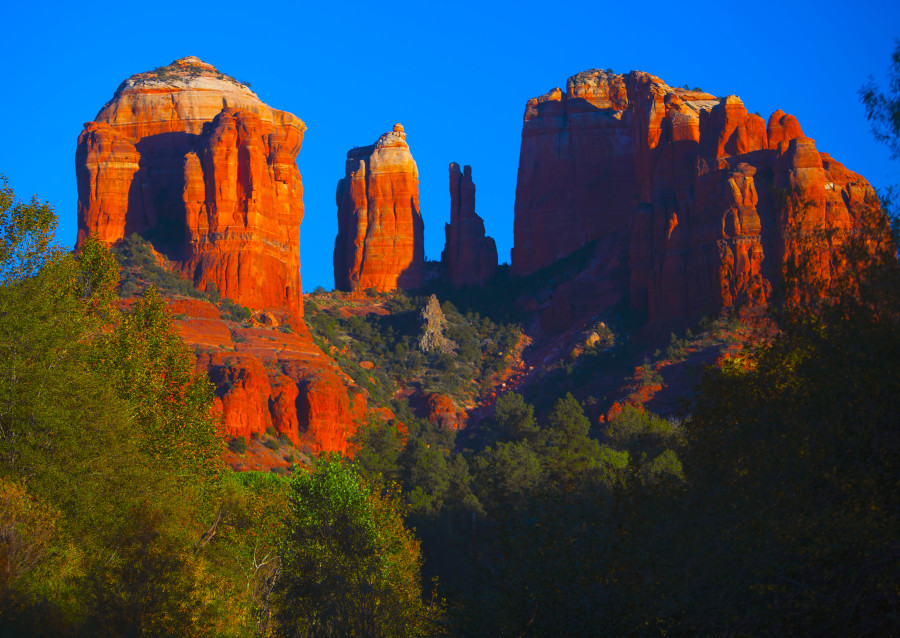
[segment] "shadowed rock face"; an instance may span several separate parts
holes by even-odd
[[[521,276],[542,269],[590,242],[602,240],[590,267],[597,265],[596,277],[587,272],[584,279],[600,281],[611,268],[618,273],[617,283],[602,296],[605,305],[625,298],[655,325],[682,325],[725,306],[762,306],[770,301],[795,235],[815,229],[851,230],[866,212],[879,206],[874,192],[865,180],[817,150],[793,117],[777,110],[766,124],[760,116],[748,112],[738,97],[717,98],[701,91],[672,88],[654,76],[636,71],[623,76],[593,69],[570,77],[565,92],[556,89],[527,103],[524,121],[515,208],[515,242],[511,266]],[[826,280],[833,275],[828,257],[841,237],[839,232],[831,243],[818,246],[818,276]],[[550,301],[556,317],[574,315],[566,298]],[[561,290],[563,297],[574,298],[570,290]],[[581,314],[603,308],[580,309]]]
[[[79,137],[75,160],[79,197],[78,206],[79,244],[90,234],[109,245],[134,232],[144,235],[202,289],[213,283],[223,295],[256,309],[278,309],[297,317],[302,316],[302,298],[299,269],[299,228],[303,217],[302,184],[296,161],[306,126],[294,115],[268,107],[248,88],[194,57],[179,59],[162,70],[137,74],[126,80]]]
[[[418,202],[418,171],[408,147],[402,125],[396,124],[392,131],[381,136],[375,145],[353,149],[347,155],[345,178],[338,181],[336,197],[338,209],[338,234],[335,241],[334,258],[335,287],[348,291],[373,288],[379,291],[419,288],[424,278],[424,228]]]
[[[495,274],[498,262],[497,249],[493,239],[486,236],[483,219],[475,213],[475,187],[472,179],[470,166],[466,166],[461,173],[458,163],[450,163],[450,178],[451,222],[445,225],[446,246],[442,254],[442,261],[447,271],[453,286],[457,288],[483,284]]]

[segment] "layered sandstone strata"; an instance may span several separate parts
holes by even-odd
[[[424,275],[424,228],[418,202],[418,170],[410,151],[402,125],[396,124],[391,132],[383,134],[374,145],[353,149],[347,153],[345,176],[337,184],[338,230],[333,257],[335,286],[342,290],[374,289],[381,291],[418,288],[422,284]]]
[[[445,225],[446,246],[442,254],[442,261],[448,273],[452,285],[457,288],[483,284],[495,274],[498,262],[496,245],[493,239],[486,236],[483,219],[475,212],[475,189],[470,166],[465,166],[462,173],[458,164],[452,162],[449,168],[450,178],[451,222]]]
[[[201,289],[214,285],[223,295],[250,307],[282,310],[296,317],[302,316],[302,297],[299,268],[299,228],[303,217],[302,184],[296,161],[306,127],[295,115],[266,106],[248,87],[192,56],[155,70],[134,75],[125,81],[79,137],[76,155],[79,243],[90,234],[110,245],[134,232],[146,237]]]
[[[556,89],[526,104],[516,197],[513,270],[523,276],[544,268],[589,243],[599,241],[583,278],[599,285],[606,270],[620,273],[616,284],[602,296],[606,304],[627,298],[633,308],[646,311],[651,324],[682,324],[726,306],[759,307],[769,302],[780,280],[785,261],[796,248],[796,238],[823,231],[848,231],[879,204],[870,184],[816,149],[794,118],[778,110],[766,123],[758,114],[750,114],[737,96],[718,98],[705,92],[670,87],[654,76],[639,71],[623,75],[591,70],[569,78],[565,92]],[[816,277],[826,280],[835,273],[830,255],[843,232],[836,232],[828,242],[815,246]],[[572,315],[570,305],[563,298],[550,301],[554,318]],[[575,300],[568,288],[561,294]]]
[[[303,321],[298,321],[290,333],[254,322],[254,327],[244,327],[223,320],[218,309],[206,301],[190,299],[168,301],[176,326],[187,344],[198,350],[197,366],[208,373],[216,388],[215,409],[222,414],[227,436],[248,438],[272,430],[287,437],[298,447],[313,453],[336,451],[346,454],[353,453],[349,441],[359,424],[366,420],[367,395],[327,356],[314,343]]]

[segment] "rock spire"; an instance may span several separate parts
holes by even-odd
[[[352,149],[347,154],[345,177],[338,181],[336,197],[338,212],[338,233],[335,241],[334,260],[335,287],[344,291],[372,289],[380,291],[418,288],[424,280],[424,228],[418,202],[418,170],[407,143],[403,125],[395,124],[392,131],[381,136],[374,145]]]
[[[461,172],[458,163],[451,163],[449,168],[451,211],[451,222],[445,225],[446,246],[442,256],[442,261],[448,273],[452,285],[457,288],[483,284],[495,274],[498,262],[496,245],[493,239],[486,236],[483,219],[475,212],[475,188],[472,178],[471,166],[465,166]]]

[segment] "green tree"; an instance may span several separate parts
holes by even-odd
[[[171,521],[166,520],[166,513],[151,503],[139,503],[129,511],[130,516],[108,539],[116,552],[102,561],[93,562],[85,584],[89,608],[88,616],[79,631],[84,635],[113,638],[121,636],[172,637],[212,635],[211,611],[203,598],[198,571],[199,560],[171,529]]]
[[[451,479],[445,451],[438,446],[424,443],[420,438],[410,443],[404,456],[405,476],[404,483],[408,488],[407,497],[411,512],[418,516],[432,517],[438,514],[451,487]]]
[[[889,90],[887,94],[883,93],[877,86],[872,78],[859,92],[866,109],[866,115],[872,126],[873,134],[877,140],[887,145],[891,150],[894,159],[900,158],[900,41],[896,41],[889,72]]]
[[[399,460],[403,447],[400,434],[394,424],[377,417],[370,418],[366,424],[358,429],[351,441],[358,450],[354,456],[359,471],[369,478],[383,481],[387,483],[398,481],[400,472]]]
[[[522,395],[512,392],[499,396],[495,405],[495,413],[492,421],[492,425],[496,432],[498,439],[514,441],[533,438],[539,431],[534,415],[534,407],[526,403]]]
[[[590,423],[580,403],[568,392],[565,397],[559,399],[548,419],[548,426],[542,433],[544,440],[542,451],[550,472],[560,479],[571,480],[582,471],[595,467],[600,451],[599,443],[589,437]]]
[[[42,203],[35,197],[28,204],[17,199],[5,176],[0,176],[0,237],[0,282],[18,281],[35,275],[43,265],[60,256],[63,251],[53,244],[53,236],[57,226],[57,218],[48,203]]]
[[[540,458],[526,441],[498,442],[495,447],[487,447],[473,459],[473,467],[476,477],[476,494],[479,500],[490,511],[500,507],[515,505],[525,500],[544,478]]]
[[[399,509],[400,494],[373,489],[351,465],[343,465],[339,459],[322,458],[315,465],[313,472],[297,474],[291,484],[287,531],[281,543],[282,569],[273,597],[277,636],[419,636],[435,634],[439,607],[423,602],[420,575],[422,562],[417,541],[404,525]]]
[[[174,328],[164,303],[151,285],[122,317],[115,329],[102,337],[94,359],[94,366],[105,375],[119,396],[135,408],[133,414],[142,438],[142,444],[149,456],[169,471],[194,477],[202,489],[214,489],[223,471],[221,457],[225,444],[218,419],[212,414],[213,387],[206,375],[195,372],[193,356]]]
[[[113,298],[119,270],[108,250],[88,237],[76,255],[56,248],[51,240],[55,219],[49,206],[16,203],[11,190],[4,188],[0,232],[4,242],[0,265],[0,351],[0,485],[4,486],[3,522],[17,521],[14,529],[6,526],[0,545],[2,560],[14,566],[15,578],[3,579],[0,594],[0,635],[205,635],[210,627],[208,596],[211,565],[201,552],[192,550],[207,524],[205,510],[193,496],[203,483],[209,496],[215,492],[208,465],[212,447],[202,436],[210,431],[209,394],[204,394],[190,359],[179,356],[177,333],[163,321],[140,321],[154,315],[152,300],[138,301],[132,310],[121,315]],[[180,431],[163,442],[176,444],[174,449],[155,449],[152,435],[171,422]],[[166,382],[182,386],[156,394]],[[137,365],[146,370],[124,373]]]

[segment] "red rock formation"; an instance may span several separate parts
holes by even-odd
[[[442,262],[446,268],[453,286],[457,288],[476,285],[481,285],[495,274],[498,262],[496,245],[493,239],[486,236],[483,219],[475,213],[475,188],[471,175],[471,167],[466,165],[462,174],[458,164],[450,163],[450,176],[451,222],[445,225],[446,247],[442,254]]]
[[[109,245],[134,232],[145,236],[201,288],[214,284],[223,295],[250,307],[282,310],[296,317],[303,316],[299,268],[299,228],[303,215],[301,178],[295,162],[306,127],[296,116],[265,106],[249,88],[191,56],[158,70],[134,75],[126,80],[79,137],[77,152],[79,243],[91,233]]]
[[[597,296],[600,305],[575,309],[576,302],[585,305],[584,297],[564,287],[547,304],[544,322],[558,331],[563,323],[600,310],[626,295],[635,309],[646,310],[651,325],[683,324],[725,306],[757,307],[767,304],[780,280],[785,260],[796,247],[792,238],[814,229],[848,230],[879,203],[867,182],[817,150],[793,117],[777,111],[766,124],[759,115],[750,114],[736,96],[719,99],[706,93],[669,87],[658,78],[638,71],[623,76],[594,70],[570,77],[565,94],[558,89],[528,102],[525,114],[516,198],[514,271],[523,276],[545,267],[586,244],[603,239],[580,278],[588,285],[615,284],[606,296]],[[840,234],[831,243],[816,246],[817,276],[827,279],[834,274],[829,254]],[[623,264],[626,270],[622,285],[608,278],[610,269],[621,274]]]
[[[402,125],[396,124],[391,132],[382,135],[374,145],[348,151],[345,177],[338,182],[336,198],[338,209],[338,234],[335,241],[334,260],[335,286],[346,291],[373,288],[379,291],[390,291],[399,288],[414,289],[422,285],[424,272],[424,227],[419,209],[417,167],[409,151]]]
[[[215,406],[223,415],[227,435],[249,438],[252,434],[261,434],[270,428],[290,438],[293,443],[312,452],[337,451],[346,454],[352,453],[348,440],[354,433],[357,426],[365,420],[366,394],[328,357],[313,343],[311,335],[302,321],[297,321],[293,332],[287,333],[268,327],[244,328],[221,319],[218,309],[206,301],[178,299],[167,302],[176,326],[188,345],[198,350],[197,367],[207,371],[216,388]]]
[[[109,245],[134,232],[144,235],[201,289],[214,284],[225,297],[266,312],[257,312],[249,329],[222,319],[220,311],[210,303],[194,299],[170,300],[170,309],[184,340],[198,352],[198,367],[207,371],[216,386],[217,404],[229,435],[248,437],[271,428],[312,452],[329,451],[351,452],[347,442],[366,413],[366,395],[314,343],[302,319],[302,298],[299,273],[299,229],[303,214],[301,178],[295,162],[306,127],[296,116],[267,107],[245,86],[194,58],[184,58],[163,69],[130,77],[80,136],[76,156],[79,193],[79,242],[92,233]]]
[[[444,394],[438,393],[431,393],[426,398],[427,417],[430,422],[436,424],[442,429],[457,430],[464,429],[468,418],[467,413],[463,410],[458,411],[450,397]]]

